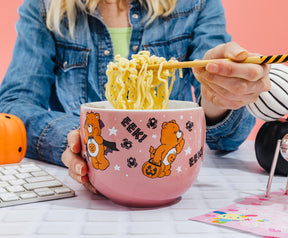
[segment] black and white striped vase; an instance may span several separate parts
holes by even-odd
[[[288,66],[281,64],[271,64],[271,69],[269,74],[271,82],[271,90],[267,92],[263,92],[255,103],[251,103],[246,106],[249,112],[257,118],[266,121],[274,121],[288,114]]]

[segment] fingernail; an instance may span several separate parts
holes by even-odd
[[[206,70],[211,73],[218,73],[219,69],[219,66],[217,64],[213,63],[209,63],[206,67]]]
[[[71,151],[74,152],[74,144],[70,144],[70,146],[69,146]]]
[[[76,173],[81,175],[82,171],[82,165],[81,164],[77,164],[76,167]]]
[[[242,55],[247,54],[247,51],[245,49],[241,48],[236,48],[232,51],[233,57],[237,58]]]

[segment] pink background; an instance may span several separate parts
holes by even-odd
[[[288,50],[286,50],[287,44],[288,32],[285,28],[287,18],[288,0],[282,0],[272,1],[266,0],[222,0],[223,3],[226,10],[228,32],[233,36],[233,40],[250,51],[265,54],[285,54]],[[14,0],[10,1],[6,1],[1,5],[0,12],[0,30],[1,34],[0,41],[0,84],[6,71],[12,55],[12,51],[16,36],[15,27],[15,23],[18,18],[17,9],[24,0]],[[254,139],[259,127],[263,122],[259,121],[248,139]]]

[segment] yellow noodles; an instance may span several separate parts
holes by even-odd
[[[132,60],[129,60],[118,55],[115,58],[115,63],[111,61],[107,67],[106,73],[108,77],[108,81],[106,87],[106,99],[117,109],[163,109],[167,108],[169,98],[175,78],[175,69],[171,70],[162,70],[163,63],[167,62],[164,57],[150,56],[149,51],[141,51],[137,54],[132,56]],[[159,70],[147,70],[147,66],[153,64],[160,64]],[[171,77],[170,88],[168,85],[168,78]],[[141,66],[141,70],[136,68],[136,65]]]

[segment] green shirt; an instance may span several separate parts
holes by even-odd
[[[114,51],[114,55],[120,54],[119,55],[122,57],[126,58],[128,57],[129,49],[129,45],[131,33],[131,29],[130,27],[127,27],[123,28],[108,28],[110,34],[112,39]]]

